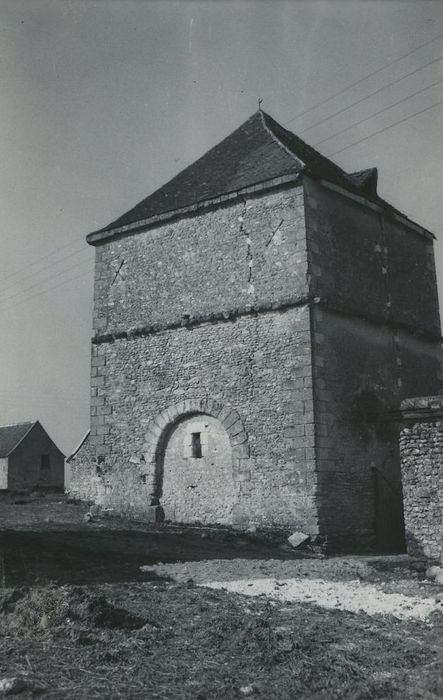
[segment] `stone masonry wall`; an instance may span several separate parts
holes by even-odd
[[[378,416],[396,390],[396,372],[395,359],[392,355],[392,339],[388,330],[370,325],[358,319],[341,316],[325,309],[316,308],[313,313],[314,317],[313,341],[314,345],[316,442],[317,450],[319,525],[322,534],[327,536],[333,551],[367,551],[384,549],[395,551],[399,545],[391,540],[399,525],[393,521],[393,515],[401,522],[401,488],[399,472],[397,438],[386,425],[381,424]],[[376,506],[376,481],[383,501]],[[376,522],[377,508],[385,517],[383,522]]]
[[[310,289],[312,296],[333,310],[384,323],[396,328],[405,327],[412,331],[438,339],[440,335],[440,322],[436,276],[432,237],[424,233],[419,233],[370,202],[364,204],[307,178],[305,182],[305,196],[308,250],[311,279]]]
[[[337,549],[349,548],[351,541],[360,552],[364,545],[379,551],[395,551],[402,547],[403,536],[401,483],[397,424],[386,416],[397,410],[403,398],[425,387],[435,391],[440,388],[440,345],[415,337],[404,331],[395,332],[387,326],[373,324],[364,320],[330,311],[319,304],[313,308],[313,360],[317,461],[319,492],[318,498],[320,526]]]
[[[143,516],[158,490],[158,460],[146,447],[159,416],[178,404],[218,406],[225,417],[233,409],[247,441],[234,449],[235,438],[230,437],[235,455],[242,448],[241,460],[234,456],[236,500],[231,514],[234,524],[286,525],[316,532],[314,437],[309,307],[305,304],[308,289],[304,212],[302,187],[282,187],[195,215],[182,218],[134,235],[103,243],[97,248],[94,314],[95,339],[92,347],[91,376],[91,437],[72,462],[71,491],[78,497],[97,500],[124,513]],[[217,481],[208,462],[207,481]]]
[[[306,249],[303,198],[302,187],[263,193],[199,214],[178,219],[132,236],[112,240],[96,248],[94,316],[94,330],[100,334],[113,333],[158,324],[166,326],[215,314],[230,313],[256,306],[278,304],[307,297]]]
[[[400,446],[402,473],[407,551],[412,556],[423,556],[432,560],[441,560],[443,553],[443,395],[405,400],[402,404],[403,424],[400,440]]]
[[[197,519],[201,522],[232,524],[234,509],[238,500],[238,484],[236,484],[236,470],[233,464],[233,455],[228,432],[220,420],[212,416],[201,413],[177,422],[169,432],[165,446],[162,463],[161,503],[166,518],[176,522],[192,522]],[[200,455],[196,457],[192,445],[192,433],[199,435]]]
[[[279,312],[272,312],[161,332],[146,336],[93,345],[93,368],[90,447],[96,452],[93,460],[81,449],[73,462],[72,491],[79,497],[88,500],[98,491],[95,479],[99,476],[103,485],[101,503],[122,512],[142,517],[150,503],[155,476],[144,454],[148,429],[159,414],[178,402],[190,399],[209,399],[237,412],[247,434],[249,459],[243,459],[242,471],[237,484],[238,498],[233,517],[236,524],[286,525],[316,532],[314,439],[309,308],[303,306]],[[213,479],[209,464],[207,479]]]
[[[233,524],[283,525],[328,536],[331,549],[362,551],[380,546],[392,550],[401,547],[403,524],[397,425],[383,417],[398,408],[402,399],[423,389],[431,394],[440,391],[440,331],[432,240],[401,225],[375,207],[366,207],[305,177],[304,187],[283,186],[191,216],[183,217],[136,234],[104,241],[97,247],[91,380],[91,436],[74,460],[72,490],[78,497],[95,499],[122,512],[142,517],[159,488],[159,457],[153,438],[171,421],[210,415],[226,427],[233,450],[233,474],[236,499],[232,511]],[[235,421],[243,444],[236,446],[226,421]],[[177,415],[177,405],[183,406],[183,416]],[[208,461],[208,479],[214,476]]]
[[[0,490],[8,490],[8,457],[4,458],[0,458]]]
[[[397,551],[404,546],[401,484],[397,425],[384,417],[398,409],[401,400],[420,391],[438,392],[441,385],[441,348],[439,338],[439,320],[432,241],[373,209],[307,179],[305,183],[308,260],[313,300],[313,364],[318,484],[319,526],[322,534],[327,534],[333,549],[371,549]]]

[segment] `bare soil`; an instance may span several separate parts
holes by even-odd
[[[273,574],[276,578],[316,580],[351,583],[360,574],[363,582],[406,595],[439,598],[443,588],[422,580],[422,574],[410,569],[405,558],[335,560],[298,557],[275,542],[211,529],[158,527],[109,519],[88,524],[82,520],[88,506],[42,499],[20,504],[0,504],[0,554],[2,558],[0,597],[0,678],[18,678],[16,698],[41,697],[79,699],[110,698],[202,700],[249,697],[285,699],[302,698],[316,699],[443,698],[442,614],[437,611],[424,620],[325,608],[313,602],[290,602],[267,595],[253,597],[204,586],[210,576],[226,582]],[[139,571],[141,565],[152,565],[150,572]]]

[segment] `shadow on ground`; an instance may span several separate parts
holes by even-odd
[[[147,531],[116,529],[95,526],[88,530],[84,527],[37,530],[21,530],[5,529],[0,531],[0,574],[2,586],[29,585],[51,581],[61,584],[76,584],[107,583],[129,581],[145,581],[157,578],[154,573],[141,573],[139,566],[164,562],[198,561],[212,559],[232,559],[238,557],[247,559],[270,558],[279,559],[298,558],[295,552],[286,552],[276,544],[255,542],[230,531],[208,532],[195,529],[161,527]]]

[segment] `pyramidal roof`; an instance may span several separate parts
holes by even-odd
[[[231,134],[164,185],[117,219],[96,233],[108,232],[144,222],[152,217],[164,214],[243,189],[278,177],[306,172],[315,177],[320,177],[351,190],[375,194],[376,170],[372,169],[351,175],[346,174],[341,168],[285,128],[260,109]]]

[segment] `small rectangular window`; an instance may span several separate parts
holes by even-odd
[[[40,465],[42,470],[48,470],[50,466],[50,459],[49,454],[42,454],[41,457],[41,461]]]
[[[193,458],[201,458],[202,456],[201,441],[201,433],[197,432],[198,433],[193,433],[191,434],[192,440],[192,454]]]

